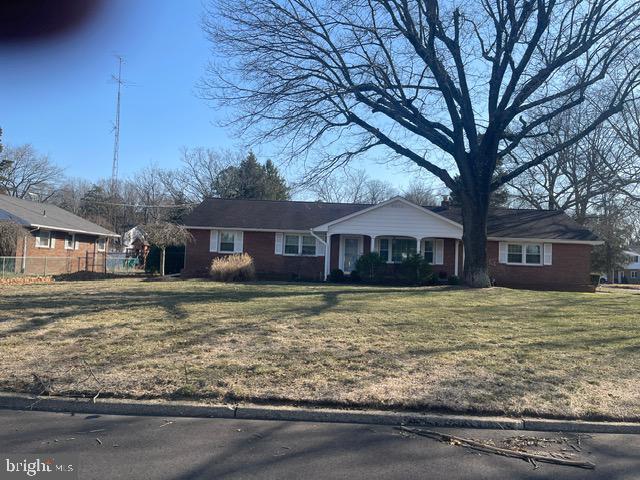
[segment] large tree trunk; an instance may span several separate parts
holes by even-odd
[[[488,205],[488,194],[485,202],[480,199],[471,199],[465,195],[461,195],[462,200],[463,234],[464,251],[465,255],[464,260],[464,283],[471,287],[480,288],[490,287],[491,283],[488,271],[487,254],[487,227]]]

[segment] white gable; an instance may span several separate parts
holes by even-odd
[[[416,238],[441,237],[454,238],[462,238],[462,227],[455,223],[428,210],[413,204],[401,198],[396,198],[364,211],[348,216],[341,220],[327,224],[326,228],[330,234],[360,234],[374,236],[408,236]]]

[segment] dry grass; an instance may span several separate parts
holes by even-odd
[[[246,253],[242,253],[215,258],[212,262],[210,268],[210,276],[213,280],[225,282],[240,281],[251,281],[255,280],[256,276],[254,263],[252,257]]]
[[[24,391],[50,390],[54,394],[81,394],[161,398],[192,397],[210,400],[254,400],[342,404],[587,417],[640,419],[640,293],[629,291],[593,294],[521,291],[494,289],[477,291],[455,288],[398,288],[297,284],[226,284],[201,281],[151,283],[130,279],[0,288],[0,351],[3,357],[0,372],[0,389]]]

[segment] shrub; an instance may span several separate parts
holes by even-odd
[[[345,276],[344,272],[340,269],[332,269],[329,276],[329,281],[332,282],[337,283],[341,283],[345,281]]]
[[[447,279],[449,285],[460,285],[461,282],[459,277],[455,275],[452,275],[448,277],[448,281]]]
[[[256,279],[255,268],[252,257],[246,253],[230,255],[216,258],[212,261],[210,269],[210,275],[212,279],[223,282],[246,281],[251,281]]]
[[[376,251],[362,255],[356,262],[355,267],[355,271],[362,280],[366,282],[377,282],[382,280],[386,271],[386,262]]]
[[[359,271],[355,270],[351,272],[349,276],[349,281],[353,283],[358,283],[362,281],[362,277],[361,276],[358,272]]]
[[[419,254],[414,254],[405,259],[400,265],[399,272],[402,280],[410,284],[418,284],[423,285],[432,283],[434,276],[430,264]]]

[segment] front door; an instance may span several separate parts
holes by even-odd
[[[355,265],[357,261],[361,254],[361,247],[362,237],[344,237],[343,256],[343,268],[342,268],[345,273],[349,273],[355,270]]]

